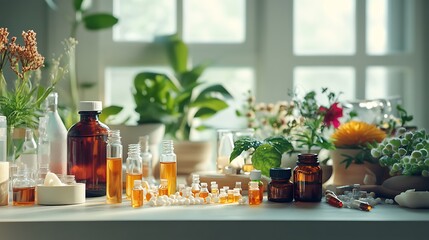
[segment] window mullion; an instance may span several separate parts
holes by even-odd
[[[355,55],[356,59],[355,70],[355,88],[356,86],[355,92],[358,99],[365,99],[366,67],[365,59],[367,55],[366,52],[366,1],[361,1],[355,0],[356,18],[355,27],[356,31],[355,36],[356,51]]]
[[[183,1],[185,0],[177,0],[176,4],[177,8],[176,13],[176,30],[178,35],[183,37],[183,33],[184,31],[183,27],[184,22],[183,18],[184,14],[183,11],[184,7],[183,6]]]

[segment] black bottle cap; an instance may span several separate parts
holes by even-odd
[[[273,179],[290,179],[291,175],[291,168],[271,168],[270,171],[270,177]]]

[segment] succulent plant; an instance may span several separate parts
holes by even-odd
[[[427,134],[425,129],[421,129],[414,131],[408,131],[404,128],[399,128],[396,135],[392,137],[384,139],[384,140],[371,150],[371,154],[374,158],[378,158],[381,166],[386,166],[390,168],[390,175],[419,175],[429,177],[429,135]]]

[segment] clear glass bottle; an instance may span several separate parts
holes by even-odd
[[[199,175],[195,174],[192,177],[192,181],[191,188],[192,194],[194,197],[198,197],[199,195],[199,193],[201,189]]]
[[[233,192],[234,191],[233,195],[234,197],[234,202],[236,203],[240,201],[242,197],[242,193],[241,195],[240,190],[239,188],[234,188]]]
[[[131,196],[134,180],[142,180],[142,160],[140,154],[140,145],[138,144],[129,144],[128,149],[128,156],[126,160],[126,193],[127,199],[131,199]]]
[[[294,197],[295,201],[310,202],[320,202],[322,197],[322,170],[320,166],[318,161],[317,154],[298,154],[298,160],[297,165],[294,169],[293,175],[294,189]]]
[[[250,187],[251,182],[256,182],[258,183],[258,187],[260,196],[259,197],[261,201],[263,200],[264,190],[264,183],[261,181],[262,175],[260,170],[252,170],[249,175],[250,181],[248,186]]]
[[[35,189],[36,183],[33,178],[30,177],[30,172],[26,165],[22,163],[18,163],[17,172],[14,177],[12,185],[13,197],[13,206],[31,206],[35,204]]]
[[[183,185],[182,183],[178,185],[178,191],[180,194],[180,196],[184,196],[184,192],[186,187],[184,183]]]
[[[168,181],[168,195],[175,194],[176,190],[177,178],[177,162],[176,155],[174,152],[173,140],[163,140],[162,145],[162,153],[160,157],[160,178],[163,179],[167,179]]]
[[[208,185],[208,184],[204,182],[202,183],[201,184],[201,189],[199,193],[199,197],[203,198],[204,200],[204,202],[206,202],[206,198],[209,196]]]
[[[167,195],[168,197],[168,180],[166,179],[160,179],[160,184],[158,190],[158,195],[160,196]]]
[[[109,128],[97,119],[102,109],[102,103],[99,101],[81,101],[79,107],[80,121],[70,128],[67,135],[67,143],[68,175],[75,175],[78,183],[86,183],[86,197],[93,197],[104,196],[106,193],[106,174],[107,152],[107,140]]]
[[[260,198],[260,194],[259,183],[256,181],[253,181],[249,182],[248,199],[249,197],[249,205],[258,205],[262,203],[262,199]]]
[[[141,148],[142,168],[143,179],[147,181],[148,181],[149,184],[154,185],[156,184],[155,177],[154,179],[153,172],[152,162],[153,156],[151,152],[150,153],[149,142],[149,137],[150,136],[147,135],[139,137],[139,143]]]
[[[219,191],[218,184],[216,183],[212,183],[211,186],[211,193],[213,197],[218,197],[219,195]]]
[[[293,184],[290,180],[291,174],[291,168],[271,168],[270,171],[271,182],[268,185],[267,190],[268,200],[274,202],[289,202],[293,201]]]
[[[220,190],[219,199],[219,203],[222,204],[228,203],[227,202],[228,200],[228,196],[225,189],[223,188],[221,189]]]
[[[223,173],[225,167],[229,165],[230,162],[229,158],[233,150],[234,146],[233,134],[231,131],[227,130],[218,130],[218,147],[216,163],[218,172]]]
[[[120,132],[119,130],[110,130],[108,134],[107,153],[107,168],[106,191],[106,200],[108,204],[121,203],[122,201],[122,188],[123,190],[122,181],[122,169],[123,153],[123,149],[121,141]]]
[[[37,168],[37,144],[34,137],[33,130],[28,128],[26,128],[25,139],[22,148],[22,154],[21,154],[19,162],[25,164],[30,177],[34,180],[36,179]]]
[[[242,193],[242,187],[241,182],[237,182],[236,181],[235,186],[234,190],[235,188],[239,189],[241,195]]]
[[[131,204],[133,208],[138,208],[143,206],[144,200],[144,189],[141,184],[141,180],[134,180],[133,185],[133,187],[131,197]]]
[[[37,161],[38,167],[38,174],[37,181],[36,179],[37,184],[43,184],[44,182],[45,177],[49,170],[50,158],[50,144],[47,133],[47,129],[48,117],[44,116],[39,118],[39,126],[38,131],[39,135],[38,144]]]
[[[46,99],[47,109],[46,116],[48,119],[47,126],[46,130],[50,145],[50,155],[49,170],[54,173],[59,174],[67,174],[67,130],[59,115],[58,110],[58,93],[52,91]]]

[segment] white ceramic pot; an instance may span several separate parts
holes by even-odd
[[[381,184],[385,180],[387,169],[380,166],[378,162],[372,163],[366,161],[362,164],[356,164],[354,163],[350,164],[348,168],[346,168],[346,164],[341,162],[349,156],[355,157],[361,150],[359,149],[336,149],[330,151],[330,155],[332,160],[333,168],[332,177],[324,184],[329,185],[334,185],[336,186],[341,185],[358,184],[365,185],[364,180],[366,176],[367,178],[366,184]]]

